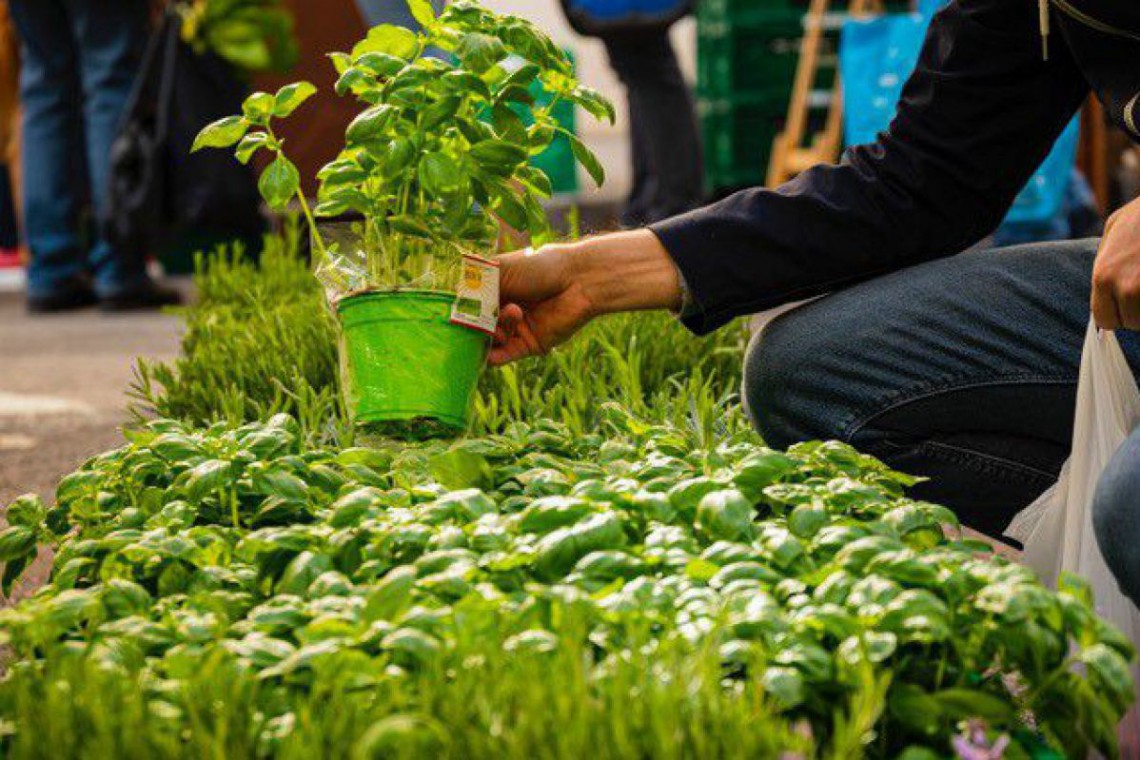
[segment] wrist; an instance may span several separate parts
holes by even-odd
[[[585,240],[573,245],[569,251],[570,277],[575,286],[579,287],[590,306],[593,316],[630,311],[662,309],[678,310],[682,302],[682,289],[679,271],[657,236],[648,229],[610,234]]]

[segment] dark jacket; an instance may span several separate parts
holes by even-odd
[[[816,167],[776,190],[749,189],[714,205],[652,226],[683,274],[691,296],[682,319],[691,330],[705,334],[733,318],[834,290],[908,266],[960,252],[992,232],[1092,87],[1112,118],[1136,141],[1140,136],[1140,0],[1051,0],[1048,60],[1044,60],[1037,0],[957,0],[934,19],[915,71],[904,88],[897,115],[878,143],[850,148],[840,165]]]

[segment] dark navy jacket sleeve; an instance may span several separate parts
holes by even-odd
[[[816,167],[776,190],[749,189],[710,206],[653,226],[687,283],[690,302],[681,318],[692,331],[705,334],[735,317],[832,291],[900,268],[962,251],[993,231],[1089,91],[1088,85],[1059,35],[1051,35],[1049,60],[1043,59],[1035,0],[956,0],[932,23],[916,70],[904,88],[897,116],[876,143],[850,149],[840,165]]]

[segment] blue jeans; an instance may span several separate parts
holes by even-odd
[[[1140,430],[1136,430],[1117,453],[1101,478],[1094,501],[1093,520],[1099,546],[1108,566],[1119,581],[1121,588],[1136,604],[1140,606]]]
[[[696,109],[690,89],[682,74],[667,30],[606,35],[603,39],[611,65],[627,90],[629,105],[630,133],[633,175],[633,186],[621,219],[623,225],[632,227],[660,221],[696,208],[703,200],[704,173],[701,143]]]
[[[10,11],[22,43],[21,99],[23,107],[24,227],[31,257],[28,275],[29,295],[49,295],[87,275],[93,275],[98,292],[109,295],[145,280],[145,262],[118,256],[99,235],[95,221],[101,211],[108,178],[109,152],[138,70],[148,31],[147,0],[9,0]]]
[[[1091,239],[967,253],[910,268],[843,290],[775,320],[748,350],[744,391],[751,418],[770,444],[783,447],[804,439],[842,439],[904,471],[930,478],[915,489],[915,496],[952,507],[967,525],[998,537],[1013,516],[1051,486],[1070,451],[1080,356],[1089,318],[1090,281],[1098,241]],[[1130,554],[1132,591],[1138,595],[1136,562],[1140,560],[1140,519],[1111,518],[1114,537],[1105,554]],[[1134,371],[1140,370],[1140,335],[1120,331],[1119,338]],[[1131,477],[1119,477],[1106,487],[1111,494],[1138,488],[1140,456],[1133,458]],[[1140,490],[1131,490],[1126,502],[1140,506]],[[1129,566],[1126,560],[1116,559],[1114,567]]]

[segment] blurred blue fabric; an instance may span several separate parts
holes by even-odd
[[[840,48],[840,68],[844,86],[845,113],[844,118],[845,139],[849,146],[874,142],[892,121],[904,84],[915,67],[930,21],[946,0],[923,0],[918,13],[885,15],[870,19],[850,20],[843,25]],[[1073,231],[1068,221],[1068,213],[1083,196],[1071,183],[1079,137],[1079,119],[1075,118],[1056,142],[1052,151],[1015,201],[996,236],[997,241],[1004,244],[1072,237]]]

